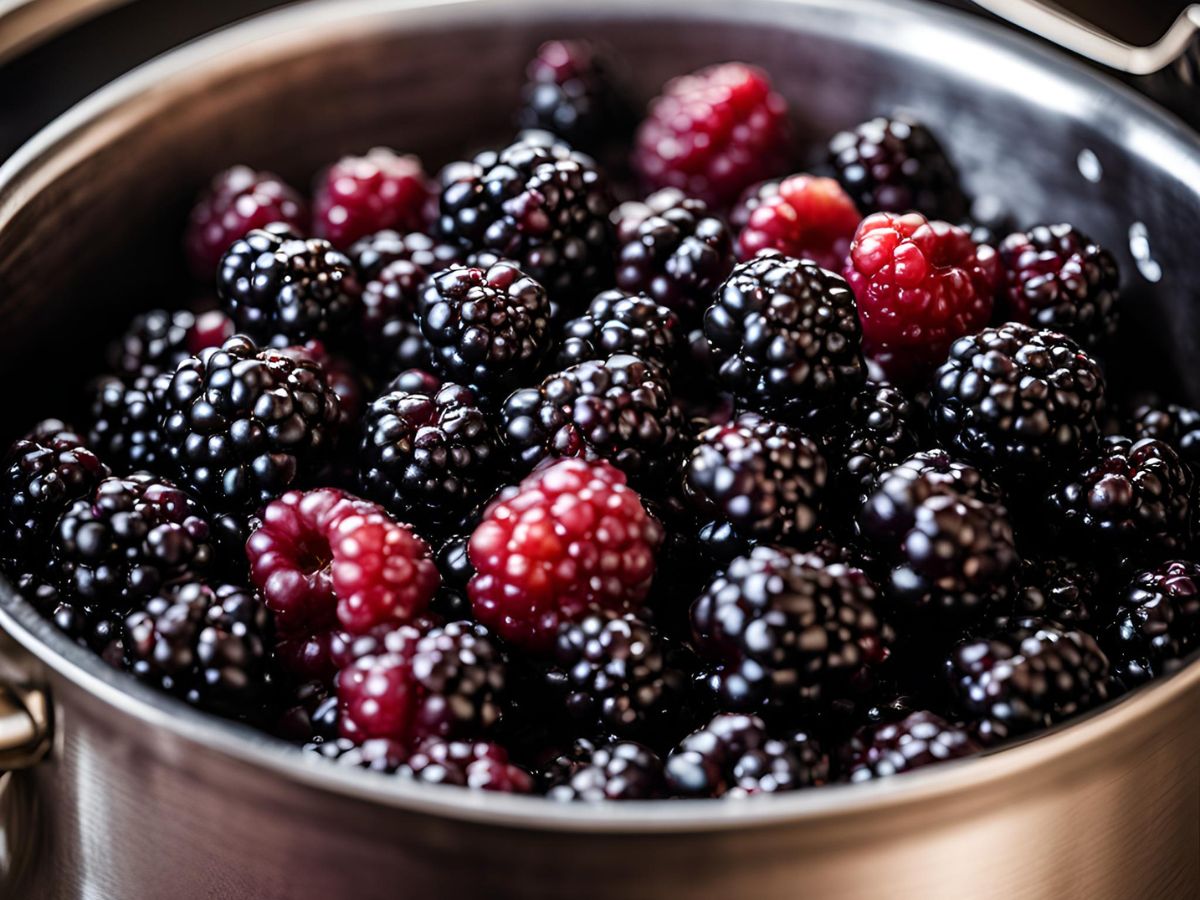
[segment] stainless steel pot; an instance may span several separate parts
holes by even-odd
[[[23,690],[0,695],[0,732],[25,749],[7,763],[42,761],[10,774],[3,795],[2,896],[71,898],[538,897],[1195,897],[1200,880],[1200,666],[1195,665],[1089,718],[1002,752],[875,784],[820,789],[756,801],[573,806],[417,785],[329,765],[239,726],[202,715],[131,681],[72,644],[6,588],[0,594],[0,626],[12,639],[2,680]],[[162,302],[178,274],[178,236],[188,201],[212,170],[245,159],[300,179],[339,153],[386,142],[440,161],[506,131],[523,59],[539,39],[577,34],[606,39],[634,63],[635,84],[647,96],[669,76],[712,61],[744,57],[767,67],[816,145],[837,128],[901,106],[936,124],[976,194],[1000,199],[1023,221],[1072,219],[1117,252],[1126,276],[1128,309],[1155,341],[1146,354],[1200,400],[1198,269],[1193,236],[1200,217],[1200,141],[1136,95],[1022,39],[954,14],[895,2],[662,0],[560,5],[522,0],[336,2],[326,0],[257,19],[177,51],[125,77],[52,125],[0,170],[0,351],[12,427],[69,394],[44,350],[87,356],[96,327],[111,328],[136,303]]]

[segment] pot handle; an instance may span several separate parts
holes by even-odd
[[[47,755],[50,744],[50,706],[47,695],[40,689],[15,685],[0,684],[0,772],[26,768],[35,764]]]
[[[1200,29],[1200,4],[1189,5],[1177,18],[1164,35],[1150,45],[1138,46],[1127,43],[1103,31],[1079,17],[1041,0],[975,0],[976,4],[1003,19],[1094,62],[1130,75],[1151,75],[1174,66],[1180,78],[1189,83],[1196,83],[1196,64],[1189,61],[1189,52]]]

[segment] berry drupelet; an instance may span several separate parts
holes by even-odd
[[[421,231],[426,224],[425,213],[430,197],[430,182],[416,156],[398,154],[386,147],[377,147],[360,156],[346,156],[335,163],[321,176],[314,195],[313,224],[316,236],[327,240],[335,247],[346,248],[359,239],[386,229]]]
[[[1007,484],[1051,479],[1090,452],[1098,439],[1097,415],[1103,403],[1105,383],[1101,366],[1070,339],[1051,331],[1039,331],[1019,323],[1009,323],[958,339],[951,348],[949,358],[937,372],[933,388],[932,417],[945,446]]]
[[[634,479],[647,484],[671,470],[681,448],[682,421],[678,407],[674,404],[670,386],[661,369],[632,355],[619,354],[604,360],[588,360],[549,376],[537,387],[517,390],[505,401],[501,413],[501,434],[518,466],[527,469],[552,456],[607,460]]]
[[[653,101],[636,135],[632,163],[645,185],[652,189],[673,187],[718,206],[732,203],[747,186],[779,174],[787,166],[790,137],[786,102],[773,88],[764,71],[741,63],[715,65],[667,82],[661,95]]]
[[[519,486],[505,489],[487,510],[469,542],[469,558],[476,571],[468,587],[476,617],[504,639],[521,648],[536,651],[550,651],[561,623],[581,617],[590,607],[621,611],[639,608],[650,588],[656,553],[663,539],[663,527],[647,513],[638,495],[626,486],[624,474],[608,463],[569,459],[546,463],[524,479]]]
[[[959,182],[958,174],[940,144],[927,127],[907,117],[899,116],[891,118],[879,117],[860,124],[854,130],[838,133],[829,143],[829,158],[841,183],[860,210],[904,213],[916,211],[928,216],[957,221],[965,215],[968,203]]]
[[[1032,558],[1022,560],[1017,579],[1017,590],[1011,613],[1018,617],[1037,617],[1046,618],[1064,625],[1092,630],[1099,626],[1110,614],[1107,592],[1102,589],[1101,575],[1095,565],[1070,558],[1053,556],[1042,559]]]
[[[1133,687],[1150,679],[1168,675],[1181,668],[1188,656],[1200,646],[1200,565],[1191,561],[1173,560],[1137,574],[1117,599],[1114,621],[1103,636],[1112,658],[1115,673],[1127,687]]]
[[[609,218],[613,204],[605,178],[590,158],[574,151],[544,132],[526,132],[509,148],[481,153],[472,162],[452,164],[443,172],[438,231],[443,238],[462,247],[464,252],[489,251],[513,261],[557,298],[574,299],[587,297],[611,283],[613,236]]]
[[[498,744],[478,741],[444,741],[432,740],[425,742],[414,751],[399,770],[401,775],[422,783],[452,785],[493,792],[524,794],[533,793],[534,781],[529,773],[511,762],[505,749]]]
[[[211,345],[205,327],[190,310],[171,311],[158,309],[135,316],[123,334],[106,348],[106,361],[113,375],[126,379],[149,376],[172,370],[185,358]],[[215,313],[207,313],[198,317],[207,323]]]
[[[616,284],[623,290],[642,293],[676,312],[687,323],[696,322],[709,303],[715,290],[728,277],[735,263],[732,240],[727,226],[703,201],[686,195],[675,188],[665,188],[643,200],[624,203],[614,212],[617,246]]]
[[[352,244],[346,252],[358,275],[360,283],[364,285],[377,278],[383,270],[393,263],[399,261],[409,262],[426,273],[432,273],[462,261],[459,248],[451,244],[440,242],[422,232],[402,233],[388,229],[365,236]]]
[[[841,277],[818,267],[814,262],[791,259],[771,250],[737,266],[718,292],[704,316],[704,329],[721,382],[748,405],[763,412],[804,413],[832,404],[864,383],[866,367],[862,354],[862,338],[854,297]]]
[[[1136,439],[1155,438],[1171,445],[1178,455],[1192,470],[1194,474],[1200,474],[1200,411],[1176,404],[1164,404],[1159,406],[1143,405],[1136,409],[1133,416],[1133,435]]]
[[[88,435],[88,444],[121,474],[141,470],[159,470],[162,464],[160,427],[162,418],[161,392],[171,380],[168,372],[155,377],[139,376],[127,381],[111,376],[103,376],[91,385],[91,423]]]
[[[764,249],[774,249],[790,257],[808,259],[828,270],[839,272],[848,254],[851,240],[862,217],[852,201],[834,179],[797,174],[778,181],[768,181],[749,189],[740,200],[731,218],[740,228],[737,240],[738,259],[748,260]]]
[[[554,40],[542,44],[526,68],[526,80],[521,93],[521,106],[517,114],[518,128],[543,130],[560,138],[571,146],[588,153],[596,153],[616,139],[626,139],[633,126],[632,111],[613,75],[611,62],[598,46],[584,40]]]
[[[560,760],[544,778],[547,782],[545,793],[551,800],[592,802],[618,800],[648,800],[664,796],[663,761],[649,748],[633,741],[615,741],[599,742],[579,741],[567,758]]]
[[[643,295],[631,295],[616,289],[600,293],[593,299],[586,312],[564,324],[556,362],[561,369],[588,360],[603,360],[616,354],[630,354],[658,366],[667,374],[672,370],[682,351],[683,339],[680,318],[670,309]]]
[[[900,721],[866,729],[857,734],[850,744],[845,773],[846,781],[861,782],[897,775],[943,761],[966,757],[983,749],[965,729],[949,723],[934,713],[917,710]]]
[[[1004,274],[1004,286],[1000,294],[1003,317],[1066,334],[1088,351],[1098,351],[1116,334],[1118,323],[1117,307],[1119,275],[1115,258],[1069,224],[1034,227],[1031,231],[1011,234],[1000,244],[999,251]]]
[[[944,360],[954,339],[977,331],[989,322],[1000,272],[996,251],[988,245],[977,245],[966,231],[942,221],[931,221],[919,214],[874,213],[859,223],[842,271],[856,299],[865,352],[893,380],[917,384]]]
[[[827,456],[836,475],[836,484],[839,495],[854,509],[858,509],[873,489],[878,475],[900,463],[903,459],[916,452],[921,441],[921,431],[918,414],[901,390],[887,383],[870,383],[852,397],[842,416],[835,421],[825,436],[825,445]]]

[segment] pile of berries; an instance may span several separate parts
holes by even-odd
[[[556,40],[529,63],[515,139],[429,176],[419,158],[380,147],[333,162],[307,198],[276,175],[241,165],[218,175],[195,207],[183,239],[191,269],[216,288],[216,308],[145,312],[110,346],[107,370],[88,384],[84,429],[48,418],[13,443],[0,468],[0,566],[27,601],[114,667],[202,709],[246,722],[331,761],[396,777],[570,801],[747,796],[883,778],[983,751],[1064,721],[1181,667],[1200,646],[1200,569],[1194,532],[1200,412],[1173,401],[1135,407],[1105,381],[1121,305],[1114,257],[1071,225],[1038,225],[988,244],[962,215],[969,204],[950,158],[927,126],[902,117],[872,120],[831,138],[825,173],[794,172],[788,105],[762,70],[734,62],[671,80],[638,121],[603,47]],[[614,185],[599,161],[640,181]]]

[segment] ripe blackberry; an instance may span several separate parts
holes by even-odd
[[[57,587],[83,604],[106,610],[126,610],[138,601],[181,583],[203,577],[214,563],[209,524],[193,498],[170,482],[145,472],[123,477],[109,477],[100,482],[90,494],[74,501],[57,521],[50,543],[50,575]]]
[[[1169,445],[1154,439],[1144,439],[1135,443],[1126,437],[1114,436],[1103,439],[1097,454],[1084,459],[1080,468],[1046,496],[1053,526],[1060,530],[1065,540],[1085,554],[1092,554],[1103,563],[1125,566],[1140,562],[1152,562],[1178,556],[1190,545],[1192,532],[1191,511],[1192,476]]]
[[[684,466],[683,487],[685,497],[702,521],[729,526],[747,541],[794,539],[814,532],[825,493],[826,463],[817,445],[796,428],[751,414],[744,414],[730,424],[715,426],[700,434]]]
[[[611,282],[612,228],[608,218],[613,204],[605,178],[590,158],[576,152],[544,132],[524,132],[517,142],[502,150],[482,152],[470,162],[451,165],[443,172],[438,234],[469,252],[486,250],[512,261],[556,297],[573,298],[588,297]]]
[[[382,379],[388,379],[407,369],[430,367],[429,354],[415,313],[420,292],[428,276],[425,269],[407,260],[397,260],[387,265],[364,287],[362,295],[362,328],[368,368]]]
[[[946,669],[960,709],[971,720],[977,739],[988,746],[1021,734],[1050,726],[1105,702],[1111,691],[1109,661],[1094,639],[1088,633],[1039,618],[1002,619],[989,633],[960,642],[951,653]]]
[[[1004,272],[1004,288],[1000,294],[1003,317],[1065,334],[1089,351],[1099,350],[1116,334],[1118,323],[1118,303],[1119,275],[1115,258],[1069,224],[1036,227],[1029,231],[1010,234],[999,246],[1000,257]]]
[[[789,153],[790,133],[786,100],[774,91],[765,71],[740,63],[727,63],[709,67],[668,82],[659,97],[652,101],[636,135],[632,164],[644,183],[652,189],[673,187],[718,206],[732,203],[747,186],[780,173],[786,166]]]
[[[951,348],[949,358],[938,370],[933,389],[932,417],[946,447],[1008,483],[1049,480],[1089,453],[1098,439],[1097,414],[1102,407],[1105,384],[1100,366],[1070,339],[1050,331],[1038,331],[1019,323],[1009,323],[958,339]]]
[[[185,248],[193,273],[202,281],[210,283],[222,256],[230,245],[253,230],[274,223],[282,223],[302,231],[308,223],[308,213],[303,197],[274,173],[254,170],[247,166],[238,165],[216,174],[208,189],[198,200],[191,213],[185,234]]]
[[[624,475],[608,463],[566,459],[542,465],[516,487],[505,489],[489,507],[469,540],[469,558],[476,571],[468,587],[476,617],[503,638],[524,649],[548,651],[562,622],[580,617],[590,607],[615,610],[636,609],[650,589],[656,553],[663,539],[662,526],[647,513],[636,493],[626,486]]]
[[[507,752],[499,744],[480,742],[456,741],[427,741],[414,751],[400,770],[400,774],[423,783],[455,785],[480,790],[508,793],[527,794],[533,792],[534,782],[530,774],[510,761]]]
[[[1018,617],[1036,617],[1045,618],[1066,626],[1082,628],[1091,631],[1109,614],[1107,598],[1102,588],[1100,573],[1093,565],[1065,557],[1050,557],[1043,559],[1026,559],[1021,562],[1012,614]]]
[[[468,554],[469,534],[457,534],[447,539],[437,552],[436,561],[442,580],[441,588],[431,603],[431,612],[448,620],[464,619],[472,616],[471,602],[467,592],[467,586],[474,573]]]
[[[805,704],[825,703],[851,695],[888,656],[891,631],[877,616],[876,587],[860,570],[812,555],[759,546],[717,575],[691,607],[694,647],[712,668],[704,681],[722,710],[748,712],[768,711],[795,715]]]
[[[4,575],[10,580],[18,595],[78,644],[89,647],[111,664],[118,666],[122,664],[124,649],[121,642],[122,612],[113,610],[101,604],[83,602],[66,590],[62,590],[40,573],[20,571],[31,562],[27,559],[4,561]]]
[[[521,93],[521,106],[517,115],[517,127],[524,129],[539,129],[555,135],[573,147],[593,154],[616,139],[627,137],[632,128],[632,111],[614,78],[610,61],[596,45],[584,40],[555,40],[542,44],[526,68],[526,80]]]
[[[20,559],[25,567],[33,566],[44,555],[46,542],[61,513],[76,500],[89,496],[95,487],[110,474],[109,469],[73,430],[60,420],[50,419],[42,422],[9,448],[0,471],[0,557]]]
[[[735,267],[704,316],[704,333],[711,345],[721,381],[754,409],[784,413],[803,413],[836,403],[845,394],[858,388],[865,379],[860,327],[853,296],[843,279],[809,261],[791,259],[771,250]]]
[[[358,312],[361,289],[349,259],[323,239],[304,239],[295,231],[282,224],[252,231],[231,245],[221,261],[217,282],[217,294],[239,329],[260,340],[293,344],[316,338],[341,338]]]
[[[829,761],[815,740],[802,732],[781,740],[770,736],[763,721],[756,716],[725,713],[715,716],[709,723],[686,738],[669,754],[665,768],[667,784],[673,794],[683,797],[729,797],[783,792],[825,784],[829,779]]]
[[[960,184],[957,172],[934,135],[923,125],[903,115],[890,118],[879,117],[860,124],[854,130],[837,133],[829,143],[829,157],[839,180],[860,210],[904,213],[916,211],[928,216],[955,221],[966,215],[968,203]]]
[[[585,741],[568,765],[561,766],[547,785],[546,796],[553,800],[568,802],[574,801],[591,802],[618,800],[648,800],[663,796],[663,762],[650,748],[631,741],[611,741],[593,745]]]
[[[203,349],[198,339],[203,337],[194,314],[186,310],[171,311],[158,309],[134,317],[122,336],[106,348],[106,361],[113,374],[128,379],[171,371],[186,357]]]
[[[92,423],[88,436],[88,444],[120,473],[160,469],[162,464],[160,426],[162,418],[161,392],[170,381],[170,373],[163,373],[155,377],[139,376],[127,381],[111,376],[103,376],[91,385],[91,413]]]
[[[1179,669],[1190,654],[1200,647],[1200,564],[1175,559],[1138,573],[1118,598],[1116,615],[1104,638],[1113,658],[1114,672],[1128,688],[1150,679],[1168,675]]]
[[[544,287],[513,264],[502,260],[486,269],[456,265],[435,274],[427,281],[417,303],[418,320],[435,369],[448,379],[474,388],[482,395],[489,398],[521,382],[535,371],[550,346],[549,303]]]
[[[556,364],[561,369],[589,360],[603,360],[617,354],[631,354],[660,367],[664,373],[670,373],[681,352],[683,341],[680,319],[674,312],[643,295],[631,295],[619,290],[609,290],[599,294],[593,299],[586,312],[564,324]]]
[[[263,693],[269,635],[270,615],[261,598],[253,591],[227,584],[212,588],[201,582],[189,582],[146,600],[125,620],[123,639],[126,667],[139,678],[200,707],[233,716],[244,715],[256,706]]]
[[[850,198],[835,179],[798,174],[784,179],[764,182],[751,188],[742,197],[731,219],[740,226],[737,242],[738,259],[749,261],[763,249],[772,249],[790,257],[808,259],[831,271],[840,271],[849,252],[851,240],[862,217]]]
[[[874,488],[877,477],[917,451],[921,438],[918,415],[902,391],[887,383],[872,383],[867,385],[851,399],[841,418],[836,420],[825,439],[826,451],[836,473],[838,492],[857,510]]]
[[[1154,438],[1171,445],[1178,455],[1195,473],[1200,472],[1200,411],[1175,404],[1141,405],[1134,411],[1133,434],[1134,439]]]
[[[361,284],[366,284],[379,277],[380,273],[394,262],[404,261],[427,273],[433,273],[461,261],[459,249],[452,245],[439,242],[422,232],[401,233],[386,229],[366,236],[353,243],[346,252],[353,264]]]
[[[912,713],[901,721],[862,730],[856,735],[849,748],[849,759],[846,765],[846,779],[852,782],[861,782],[902,774],[927,765],[968,756],[982,749],[966,730],[946,721],[934,713],[922,710]]]
[[[408,755],[407,750],[396,742],[385,739],[368,740],[359,744],[343,737],[330,740],[314,741],[304,745],[303,750],[312,753],[339,764],[387,774],[392,774],[401,770]]]
[[[501,717],[499,701],[505,690],[506,662],[485,626],[468,621],[456,621],[429,630],[416,641],[411,662],[414,680],[418,690],[418,710],[416,726],[420,734],[445,737],[480,735],[492,729]]]
[[[878,212],[860,222],[842,271],[856,299],[866,354],[892,379],[917,384],[944,360],[953,340],[982,329],[991,318],[993,299],[1000,272],[996,251],[991,246],[975,244],[964,230],[942,221],[930,221],[915,212],[904,216]]]
[[[398,515],[435,523],[451,521],[485,494],[496,463],[496,440],[488,421],[469,389],[449,383],[432,393],[391,390],[371,403],[364,416],[357,468],[363,492]]]
[[[251,510],[284,492],[299,479],[318,468],[330,450],[339,416],[339,402],[318,365],[292,354],[260,349],[250,339],[236,334],[219,348],[209,349],[182,362],[163,391],[164,417],[161,428],[163,451],[181,482],[196,492],[217,511]]]
[[[377,147],[360,156],[345,156],[329,167],[319,180],[314,197],[313,223],[316,236],[327,240],[335,247],[346,248],[359,239],[386,229],[423,230],[431,186],[419,160],[413,155],[399,155],[386,147]]]
[[[686,322],[697,322],[718,287],[729,275],[735,263],[731,235],[724,222],[702,202],[672,187],[655,192],[644,200],[624,203],[612,214],[616,225],[617,254],[616,283],[623,290],[644,294],[660,304],[673,310]]]
[[[607,460],[631,477],[648,484],[671,469],[681,447],[681,417],[662,371],[634,356],[622,354],[603,360],[588,360],[549,376],[537,387],[517,390],[505,402],[501,412],[501,435],[518,464],[527,468],[553,456]]]

